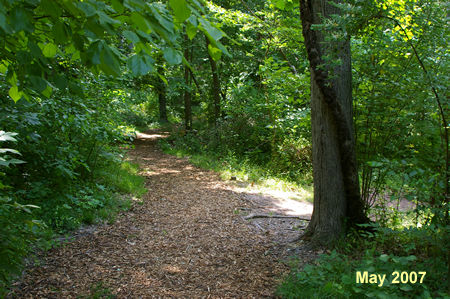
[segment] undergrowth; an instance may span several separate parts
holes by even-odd
[[[219,173],[222,179],[227,180],[234,179],[248,184],[253,186],[288,191],[301,191],[303,195],[302,200],[312,201],[312,180],[310,170],[299,171],[289,176],[284,173],[275,171],[271,165],[267,163],[259,163],[250,156],[243,154],[237,153],[230,149],[217,148],[207,144],[200,137],[193,134],[189,134],[184,136],[176,132],[171,134],[169,138],[159,140],[159,145],[164,152],[179,157],[188,157],[191,163],[201,168],[213,170]]]
[[[17,278],[25,262],[25,257],[30,260],[36,250],[46,250],[59,245],[55,238],[56,235],[65,234],[82,226],[94,224],[105,221],[112,223],[119,212],[131,208],[132,200],[128,197],[138,198],[146,192],[144,185],[144,178],[138,175],[139,165],[123,161],[119,161],[115,163],[108,163],[101,167],[95,175],[96,179],[68,186],[68,189],[53,193],[37,205],[27,205],[19,204],[20,200],[17,195],[12,193],[7,197],[0,197],[0,234],[1,238],[0,257],[0,298],[8,293],[8,287],[11,281]]]
[[[375,233],[350,234],[344,241],[333,250],[322,255],[313,263],[299,270],[299,264],[295,265],[290,273],[278,288],[277,294],[283,298],[449,298],[448,258],[449,246],[449,227],[431,225],[420,228],[397,229],[377,228]],[[385,275],[385,279],[382,284],[379,276],[376,280],[374,275]]]

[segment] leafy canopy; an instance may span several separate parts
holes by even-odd
[[[226,50],[219,41],[223,36],[223,32],[209,22],[204,13],[204,9],[198,1],[174,0],[169,1],[169,5],[157,2],[150,3],[142,0],[75,1],[25,0],[20,1],[0,0],[0,73],[10,85],[8,94],[15,102],[24,97],[29,100],[34,96],[48,98],[55,89],[65,89],[80,90],[77,80],[68,77],[65,73],[66,64],[82,64],[96,74],[100,72],[113,76],[122,75],[122,66],[126,64],[134,76],[142,76],[154,70],[154,56],[161,52],[165,60],[172,65],[183,63],[179,38],[183,26],[187,27],[191,39],[200,30],[207,36],[213,46],[212,51],[216,58],[221,57],[217,53]]]

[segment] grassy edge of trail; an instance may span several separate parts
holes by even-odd
[[[139,175],[139,165],[125,160],[126,154],[123,150],[119,150],[107,163],[102,164],[88,179],[76,181],[64,188],[56,190],[39,205],[21,204],[12,196],[0,198],[0,233],[1,237],[0,258],[0,298],[7,296],[12,283],[19,278],[25,266],[37,263],[36,253],[48,250],[61,245],[67,238],[60,238],[61,235],[71,236],[72,232],[86,225],[94,225],[104,223],[113,223],[120,212],[128,210],[134,202],[142,203],[141,198],[147,191],[144,185],[146,179]]]
[[[238,156],[232,152],[222,153],[218,153],[207,149],[200,151],[194,150],[190,147],[185,146],[183,143],[179,144],[175,141],[166,139],[159,139],[159,146],[163,152],[182,158],[188,158],[190,163],[203,169],[212,170],[220,175],[221,179],[227,181],[231,180],[240,182],[243,186],[252,187],[265,190],[278,190],[298,193],[300,195],[294,198],[300,201],[312,202],[313,187],[308,178],[302,179],[296,182],[281,175],[273,175],[266,167],[252,163],[248,158]]]

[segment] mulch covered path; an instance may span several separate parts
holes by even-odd
[[[91,230],[76,234],[74,240],[45,253],[39,265],[29,268],[9,296],[13,298],[85,298],[101,291],[119,298],[262,298],[273,297],[276,286],[282,276],[288,271],[288,267],[280,261],[280,247],[286,247],[273,230],[262,228],[261,223],[256,226],[242,217],[239,211],[253,209],[247,195],[234,191],[233,187],[220,180],[217,174],[194,167],[185,160],[164,154],[156,146],[156,135],[140,134],[135,142],[136,148],[128,153],[130,157],[141,165],[148,192],[144,197],[143,204],[136,203],[130,210],[120,215],[113,225],[100,225]],[[299,232],[293,230],[291,225],[285,232],[291,237],[297,236]],[[285,235],[282,240],[290,239]]]

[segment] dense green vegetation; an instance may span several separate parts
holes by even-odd
[[[52,236],[106,219],[112,221],[117,211],[131,205],[122,194],[142,195],[145,191],[137,166],[126,161],[125,151],[134,137],[134,131],[163,126],[171,130],[171,136],[160,144],[167,152],[190,156],[199,164],[251,182],[278,180],[291,187],[312,188],[313,178],[311,119],[310,65],[306,53],[298,2],[289,0],[253,1],[198,1],[172,0],[165,2],[134,0],[86,1],[0,0],[0,288],[4,289],[23,267],[24,258],[36,249],[53,247]],[[444,1],[412,0],[352,0],[337,5],[341,13],[316,25],[314,30],[331,33],[333,39],[351,38],[353,117],[361,196],[365,211],[377,223],[377,228],[357,234],[353,231],[313,265],[299,270],[295,264],[292,273],[279,288],[279,295],[288,298],[309,297],[313,298],[408,297],[444,297],[448,293],[449,235],[448,68],[448,3]],[[384,287],[355,285],[355,272],[359,269],[390,274],[393,270],[428,271],[423,284],[389,285]],[[322,58],[327,65],[336,66],[341,62],[331,55]],[[413,210],[405,212],[397,208],[404,201],[415,204]]]

